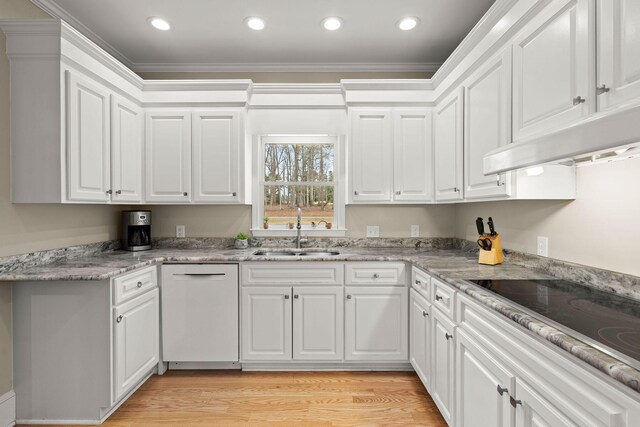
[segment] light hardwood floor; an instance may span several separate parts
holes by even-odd
[[[446,423],[414,372],[276,372],[204,371],[170,371],[162,376],[153,376],[102,425],[108,427],[181,426],[413,426],[446,427]]]

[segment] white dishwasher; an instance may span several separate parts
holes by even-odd
[[[239,351],[238,324],[238,264],[164,264],[161,271],[161,297],[163,362],[237,362]]]

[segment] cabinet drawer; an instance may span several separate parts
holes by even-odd
[[[419,293],[425,298],[429,299],[431,294],[431,284],[432,280],[431,276],[419,269],[413,266],[412,271],[412,275],[411,286]]]
[[[454,319],[455,301],[455,296],[456,292],[448,285],[432,277],[432,290],[433,294],[432,303],[436,307],[443,313],[447,315],[450,319]]]
[[[346,285],[382,285],[384,286],[397,285],[406,286],[406,266],[404,263],[384,262],[369,262],[365,263],[347,263],[346,268]]]
[[[298,286],[303,285],[342,285],[344,282],[344,266],[340,263],[312,262],[307,263],[295,262],[291,263],[287,262],[255,262],[243,264],[241,270],[241,281],[242,285],[294,285]]]
[[[114,305],[118,305],[123,302],[131,299],[146,292],[151,289],[157,287],[157,279],[156,266],[145,268],[123,276],[118,277],[113,279],[114,292],[113,293]]]

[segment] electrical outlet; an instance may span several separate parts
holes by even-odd
[[[185,238],[186,236],[186,229],[185,225],[176,225],[176,238]]]
[[[366,237],[369,238],[376,238],[380,236],[379,231],[379,226],[367,226],[366,229]]]
[[[537,255],[545,257],[548,257],[548,237],[541,236],[537,236]]]
[[[411,237],[419,237],[420,235],[419,225],[411,225],[410,232]]]

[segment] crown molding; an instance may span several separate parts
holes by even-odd
[[[219,80],[214,80],[204,79],[202,80],[143,80],[143,90],[146,91],[251,91],[253,83],[250,79]]]
[[[55,19],[48,19],[0,19],[0,27],[6,35],[38,35],[61,36],[61,30],[60,21]]]
[[[315,94],[343,94],[342,88],[340,83],[318,84],[285,84],[277,83],[273,84],[269,83],[258,83],[253,84],[252,91],[253,94]]]
[[[132,69],[133,64],[131,60],[103,39],[86,26],[72,15],[51,0],[32,0],[30,1],[53,17],[59,19],[68,23],[79,32],[119,61],[127,67],[127,68]]]
[[[391,90],[395,91],[402,90],[418,91],[423,90],[433,90],[434,86],[431,79],[342,79],[340,83],[341,86],[344,91],[365,90],[373,90],[378,91]]]
[[[136,72],[435,72],[440,68],[441,63],[133,63],[131,69]]]

